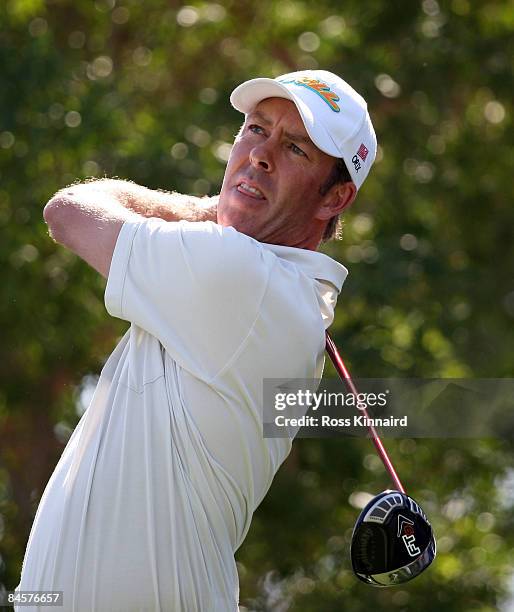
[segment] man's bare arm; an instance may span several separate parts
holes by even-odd
[[[87,193],[83,190],[79,192],[70,193],[63,189],[55,195],[46,205],[43,212],[44,219],[48,226],[52,238],[79,256],[107,279],[116,242],[121,228],[126,221],[143,219],[143,217],[124,207],[108,194],[95,192]]]
[[[53,239],[77,254],[105,277],[107,278],[114,249],[118,235],[124,222],[133,219],[155,217],[168,221],[186,220],[191,221],[216,221],[217,198],[198,198],[148,189],[130,182],[111,179],[100,179],[70,186],[58,191],[45,207],[44,216]]]
[[[216,212],[218,200],[218,196],[208,197],[198,197],[160,190],[152,190],[129,181],[105,178],[91,180],[86,182],[72,185],[62,190],[68,195],[76,194],[85,197],[96,192],[112,198],[124,207],[144,217],[156,217],[168,221],[176,221],[183,220],[195,222],[202,221],[211,221],[216,222],[217,218]]]

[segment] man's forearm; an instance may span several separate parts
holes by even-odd
[[[114,179],[99,179],[66,187],[67,192],[79,191],[83,194],[96,192],[114,197],[122,206],[145,217],[156,217],[168,221],[217,221],[216,212],[218,197],[203,198],[158,190],[152,190],[129,181]]]

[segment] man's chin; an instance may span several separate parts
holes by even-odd
[[[258,240],[258,236],[259,232],[254,222],[252,223],[250,219],[239,218],[236,216],[218,215],[218,219],[217,223],[224,227],[231,227],[239,232],[247,235]]]

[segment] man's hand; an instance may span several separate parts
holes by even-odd
[[[103,179],[82,184],[73,185],[58,192],[46,205],[43,214],[53,239],[76,253],[107,279],[112,257],[120,229],[125,221],[145,217],[157,217],[167,221],[187,220],[192,221],[216,221],[217,197],[201,199],[183,195],[151,190],[133,183],[109,179]]]

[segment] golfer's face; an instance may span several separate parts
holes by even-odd
[[[320,151],[310,140],[294,103],[283,98],[268,98],[259,103],[252,113],[247,115],[244,126],[235,141],[226,170],[218,207],[218,224],[230,226],[263,242],[293,246],[304,247],[315,224],[324,223],[315,217],[323,201],[319,191],[321,186],[327,179],[334,165],[334,158]]]

